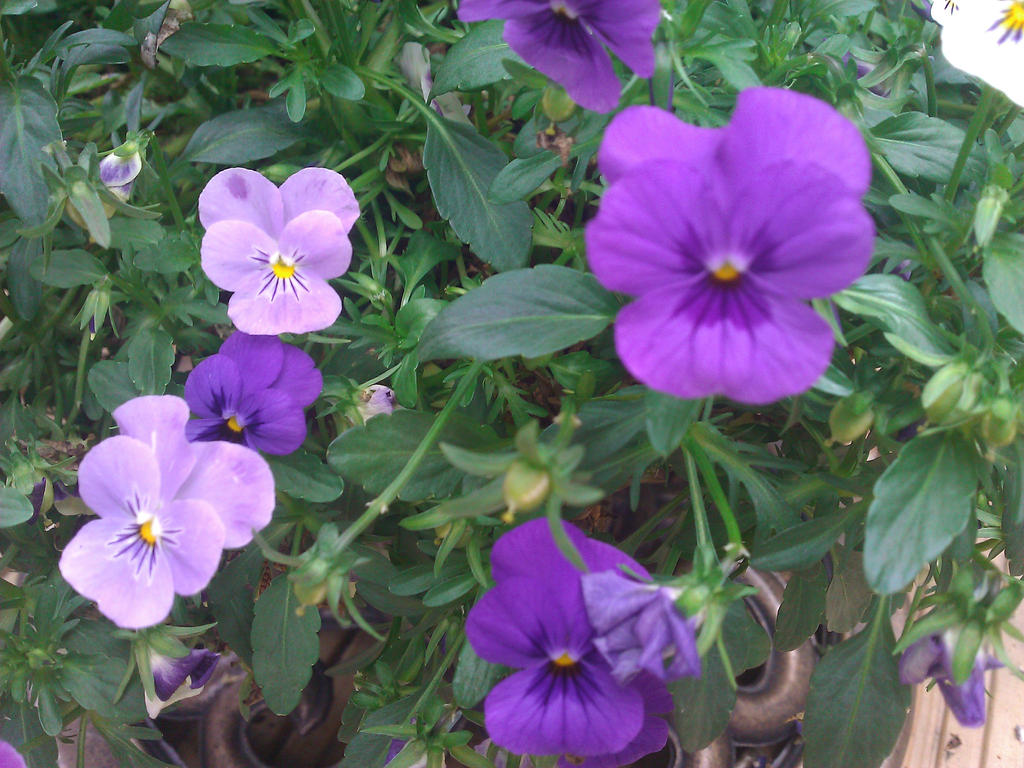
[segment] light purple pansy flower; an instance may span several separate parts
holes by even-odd
[[[585,230],[589,265],[606,288],[639,297],[619,313],[615,325],[616,350],[627,369],[646,386],[689,400],[718,394],[746,403],[763,404],[805,391],[826,371],[834,344],[830,326],[805,301],[841,291],[866,270],[872,252],[875,226],[860,201],[870,184],[871,158],[858,128],[826,103],[799,93],[771,88],[754,88],[741,93],[730,125],[718,129],[698,128],[654,107],[630,107],[609,124],[599,155],[600,168],[610,184],[596,217]]]
[[[138,151],[123,157],[110,153],[99,162],[99,173],[102,183],[117,197],[123,201],[128,201],[134,181],[141,171],[142,167],[142,159]]]
[[[497,584],[471,609],[466,626],[467,636],[475,651],[485,660],[519,669],[492,689],[485,702],[485,723],[494,744],[519,754],[566,754],[571,761],[579,757],[615,759],[620,753],[657,740],[647,724],[648,698],[663,699],[664,683],[650,676],[623,686],[615,679],[608,664],[594,646],[594,632],[586,615],[580,583],[581,574],[557,549],[546,520],[535,520],[517,528],[500,538],[492,551],[492,572]],[[596,572],[626,566],[645,576],[642,566],[613,547],[590,540],[569,525],[566,530],[589,569]],[[651,752],[664,745],[663,739]]]
[[[312,359],[303,351],[272,336],[252,336],[239,331],[231,335],[216,354],[200,362],[190,374],[185,387],[185,399],[198,418],[187,422],[186,433],[190,441],[224,440],[243,443],[252,448],[278,455],[291,454],[303,443],[307,433],[304,409],[313,403],[321,392],[323,380]]]
[[[215,671],[221,655],[206,649],[196,649],[191,651],[184,657],[176,658],[154,653],[150,654],[150,665],[154,680],[154,690],[157,697],[155,701],[146,696],[147,711],[151,718],[156,718],[162,709],[172,704],[200,693]]]
[[[351,247],[347,235],[359,215],[358,202],[342,175],[324,168],[307,168],[296,173],[278,187],[255,171],[232,167],[217,174],[205,187],[199,198],[199,218],[206,230],[201,247],[202,267],[214,284],[233,293],[227,312],[237,328],[255,336],[312,332],[330,326],[341,312],[341,299],[327,281],[346,272],[351,259]]]
[[[986,715],[984,672],[1003,666],[998,660],[986,653],[980,653],[976,659],[971,674],[965,683],[958,685],[953,682],[952,663],[952,644],[940,635],[931,635],[918,641],[907,648],[900,659],[899,667],[901,683],[912,685],[919,684],[930,678],[935,680],[949,708],[960,724],[966,727],[978,727],[984,724]]]
[[[507,19],[504,30],[504,39],[526,62],[562,85],[574,101],[586,108],[600,112],[609,112],[618,105],[621,87],[605,45],[641,77],[650,77],[654,72],[655,60],[652,36],[658,24],[661,9],[659,0],[463,0],[458,10],[461,21],[478,21],[488,19]]]
[[[584,601],[590,621],[596,633],[594,643],[609,664],[616,679],[624,683],[643,671],[667,681],[689,676],[700,677],[701,667],[695,636],[696,621],[682,615],[674,603],[679,594],[670,588],[638,581],[613,571],[583,574],[581,579]]]
[[[268,524],[275,504],[273,477],[264,459],[246,447],[224,442],[188,443],[184,432],[189,413],[185,400],[169,396],[136,397],[113,411],[121,434],[105,440],[90,450],[80,465],[78,490],[83,501],[99,518],[84,525],[66,547],[60,561],[60,572],[76,591],[97,603],[99,610],[121,628],[137,629],[154,625],[166,618],[176,595],[195,595],[209,583],[219,563],[222,547],[241,547],[252,539],[252,531]]]
[[[0,740],[0,768],[27,768],[25,760],[17,750],[12,745],[5,741]]]

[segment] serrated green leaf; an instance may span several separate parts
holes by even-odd
[[[12,82],[0,82],[0,152],[0,189],[7,203],[24,222],[31,225],[41,224],[47,217],[49,190],[40,171],[40,164],[54,165],[52,157],[44,151],[43,147],[62,138],[60,127],[57,121],[58,108],[52,97],[39,80],[33,77],[23,76]]]
[[[1024,237],[1016,235],[1009,237],[999,237],[984,254],[983,276],[993,303],[998,310],[1018,332],[1024,333]]]
[[[235,25],[200,23],[192,22],[184,24],[160,46],[160,52],[181,59],[194,66],[228,66],[255,61],[267,56],[279,53],[279,46],[254,30]]]
[[[486,661],[477,656],[469,642],[466,642],[460,651],[453,680],[453,692],[456,704],[465,709],[473,708],[484,698],[505,673],[505,668]]]
[[[500,20],[491,20],[475,26],[460,40],[449,49],[435,74],[429,99],[454,90],[474,90],[511,77],[504,63],[506,59],[521,63],[521,59],[514,53],[503,39],[504,22]]]
[[[759,569],[771,571],[798,570],[810,567],[815,562],[820,560],[844,531],[850,521],[849,516],[838,513],[803,522],[780,532],[775,536],[757,545],[754,550],[752,562]]]
[[[180,160],[187,162],[204,162],[228,165],[236,165],[268,157],[291,146],[306,135],[303,129],[290,120],[282,103],[276,103],[261,107],[228,112],[217,116],[199,126],[183,151]]]
[[[111,412],[128,400],[137,397],[140,393],[135,386],[129,373],[129,367],[128,363],[105,360],[98,362],[91,368],[87,377],[89,386],[97,400],[104,409]]]
[[[894,169],[904,175],[940,183],[948,181],[964,138],[963,130],[941,119],[917,112],[905,112],[880,122],[871,129],[874,141]],[[981,163],[975,158],[971,158],[968,164],[968,175],[978,172]]]
[[[92,284],[106,276],[107,271],[96,257],[83,249],[57,250],[51,252],[48,265],[44,265],[43,259],[36,259],[31,264],[30,269],[32,276],[45,284],[61,288],[68,288],[80,285]]]
[[[316,456],[300,450],[287,456],[272,456],[268,458],[275,480],[276,489],[297,499],[303,499],[317,503],[325,503],[338,499],[344,488],[344,481]]]
[[[665,458],[679,446],[689,427],[697,417],[703,404],[703,400],[684,400],[650,389],[645,396],[647,434],[653,448]]]
[[[872,599],[873,594],[865,579],[861,553],[842,546],[837,552],[832,579],[826,594],[826,610],[827,628],[831,631],[842,634],[852,631],[860,622]]]
[[[776,650],[783,652],[794,650],[804,643],[816,630],[824,620],[827,583],[824,567],[820,563],[810,570],[793,574],[787,583],[777,616],[775,633],[773,639]]]
[[[159,328],[146,328],[135,334],[128,343],[127,348],[129,377],[141,394],[156,395],[162,394],[170,378],[175,355],[173,340],[169,333]]]

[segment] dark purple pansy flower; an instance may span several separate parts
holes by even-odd
[[[615,325],[616,349],[627,370],[649,387],[689,400],[718,394],[751,404],[765,404],[807,390],[827,368],[835,341],[828,323],[804,302],[842,290],[865,271],[872,252],[875,226],[860,201],[870,184],[871,158],[858,128],[826,103],[805,95],[774,88],[757,88],[741,92],[730,126],[718,129],[698,128],[654,107],[630,107],[610,123],[599,154],[600,168],[611,184],[586,232],[588,262],[604,287],[639,297],[619,313]]]
[[[585,108],[601,112],[611,111],[618,105],[621,86],[604,46],[609,48],[641,77],[653,75],[655,63],[652,35],[658,24],[661,9],[659,0],[463,0],[459,8],[459,18],[464,21],[507,19],[504,30],[504,39],[525,61],[564,86],[570,97]]]
[[[951,645],[940,635],[931,635],[913,644],[904,651],[899,664],[901,683],[915,685],[931,678],[935,680],[949,708],[961,725],[968,727],[977,727],[984,724],[986,716],[984,675],[985,671],[1003,666],[998,660],[985,653],[980,653],[976,659],[972,672],[965,683],[958,685],[953,682]]]
[[[648,700],[661,700],[665,685],[652,676],[621,686],[594,644],[594,632],[588,620],[580,584],[581,573],[559,552],[545,519],[521,525],[498,540],[492,553],[492,571],[497,584],[471,609],[466,628],[469,641],[482,659],[520,669],[495,687],[485,701],[485,720],[489,735],[496,744],[515,753],[613,759],[624,751],[659,740],[647,722]],[[624,565],[645,576],[643,568],[614,547],[591,541],[569,525],[565,529],[590,571],[603,571]],[[664,746],[664,732],[660,742],[650,752]]]
[[[695,621],[682,615],[674,603],[679,593],[670,588],[637,581],[612,570],[582,575],[583,596],[588,616],[596,634],[594,644],[611,666],[615,678],[624,683],[643,671],[667,681],[689,676],[700,676],[701,668],[695,637]]]
[[[27,768],[24,759],[16,749],[6,741],[0,740],[0,768]]]
[[[154,653],[150,654],[150,665],[154,680],[154,688],[158,701],[151,701],[147,695],[146,701],[148,714],[155,719],[162,708],[191,696],[198,695],[215,671],[221,655],[206,649],[191,650],[185,657],[176,658]]]
[[[252,336],[236,331],[224,343],[218,353],[202,361],[190,374],[185,387],[185,399],[198,418],[187,423],[186,431],[189,441],[228,440],[276,455],[290,454],[302,444],[307,434],[304,409],[316,400],[322,388],[322,376],[306,353],[271,336]]]

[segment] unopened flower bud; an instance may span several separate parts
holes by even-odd
[[[510,512],[530,511],[536,508],[545,501],[550,491],[551,482],[549,474],[544,469],[538,468],[521,459],[516,459],[507,470],[503,483],[503,495]]]
[[[829,416],[829,424],[833,441],[841,443],[850,443],[864,435],[871,426],[875,415],[872,407],[873,397],[868,393],[856,393],[838,401],[832,409]]]
[[[541,98],[541,108],[544,115],[554,123],[566,122],[575,112],[578,107],[563,87],[555,83],[550,83],[545,90]]]
[[[135,179],[142,170],[142,159],[135,142],[125,142],[127,143],[102,159],[99,165],[99,172],[102,183],[116,196],[123,201],[127,201]],[[125,147],[133,151],[128,154],[122,153]]]
[[[372,385],[361,392],[357,408],[364,422],[375,416],[391,414],[395,408],[395,393],[389,388],[382,385]]]
[[[974,374],[964,362],[955,362],[947,365],[934,374],[925,387],[922,394],[922,402],[930,423],[942,423],[952,421],[964,416],[976,405],[982,381],[978,374]]]
[[[1009,199],[1009,194],[1006,190],[998,186],[988,186],[984,190],[976,208],[973,224],[975,238],[979,246],[984,247],[990,242],[997,228],[1005,206]]]
[[[1019,412],[1019,405],[1008,397],[998,397],[989,407],[982,419],[980,431],[983,439],[990,447],[997,448],[1006,446],[1013,442],[1017,433],[1017,423]]]

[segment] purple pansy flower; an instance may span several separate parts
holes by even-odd
[[[25,760],[15,748],[6,741],[0,740],[0,768],[27,768]]]
[[[581,574],[557,549],[546,520],[536,520],[520,526],[499,539],[492,552],[492,571],[497,584],[471,610],[466,625],[467,637],[477,653],[486,660],[519,669],[492,689],[485,702],[485,723],[491,739],[501,747],[520,754],[562,754],[576,757],[617,759],[617,755],[658,740],[647,722],[647,713],[659,710],[660,705],[647,706],[649,701],[663,699],[664,684],[651,676],[621,686],[594,644],[594,633],[586,614],[580,582]],[[646,577],[643,567],[613,547],[589,540],[570,525],[564,528],[590,570],[597,572],[625,565]],[[663,747],[663,739],[651,752]]]
[[[323,380],[312,359],[303,351],[272,336],[253,336],[236,331],[224,343],[218,353],[202,361],[190,374],[185,387],[185,399],[198,418],[187,422],[186,433],[190,441],[224,440],[243,443],[252,448],[278,455],[290,454],[302,444],[307,433],[304,409],[315,401],[321,392]]]
[[[826,103],[799,93],[771,88],[754,88],[741,93],[730,125],[721,129],[695,128],[654,107],[632,107],[619,114],[608,127],[599,155],[600,166],[610,185],[586,234],[589,265],[606,288],[640,297],[620,312],[615,323],[616,348],[626,368],[647,386],[688,400],[719,394],[744,403],[763,404],[805,391],[828,367],[834,343],[829,324],[804,302],[842,290],[865,271],[873,249],[874,225],[860,201],[870,182],[871,158],[858,128]]]
[[[150,665],[154,680],[154,689],[157,697],[156,701],[151,700],[147,693],[146,700],[147,711],[151,718],[157,717],[160,711],[171,704],[199,694],[214,672],[221,655],[203,648],[190,651],[185,657],[175,658],[155,653],[150,653]]]
[[[952,661],[952,643],[940,635],[931,635],[918,641],[907,648],[900,659],[899,667],[901,683],[915,685],[931,678],[935,680],[949,708],[961,725],[968,727],[977,727],[985,724],[986,714],[984,672],[1003,666],[998,660],[986,653],[979,653],[969,677],[965,683],[958,685],[953,682]]]
[[[279,188],[257,172],[233,167],[216,174],[199,197],[199,218],[206,230],[201,249],[202,267],[214,284],[233,293],[228,309],[229,317],[242,332],[259,335],[312,332],[330,326],[340,314],[342,300],[326,280],[343,275],[351,261],[351,247],[347,235],[359,215],[358,202],[342,175],[324,168],[305,168],[292,176]]]
[[[189,444],[184,433],[189,411],[183,399],[169,396],[136,397],[113,411],[121,433],[94,446],[80,463],[78,488],[83,501],[99,518],[83,526],[65,548],[60,561],[60,573],[80,594],[97,602],[99,610],[121,628],[138,629],[160,623],[170,611],[175,594],[192,595],[207,586],[219,563],[222,547],[240,547],[252,539],[252,531],[268,524],[275,504],[273,477],[264,459],[246,447],[224,442]]]
[[[621,87],[605,45],[641,77],[649,77],[654,73],[655,61],[652,36],[658,24],[661,10],[659,0],[463,0],[459,8],[459,17],[463,22],[490,19],[507,19],[504,30],[504,39],[525,61],[564,86],[570,97],[585,108],[601,112],[611,111],[618,105]]]
[[[117,197],[123,201],[128,200],[135,180],[142,168],[142,158],[138,151],[122,157],[116,154],[109,154],[99,162],[99,173],[102,183]]]
[[[581,581],[584,600],[588,616],[596,634],[594,643],[609,664],[616,679],[624,684],[643,670],[667,682],[688,676],[700,676],[701,668],[695,634],[696,621],[682,615],[674,603],[679,593],[670,588],[638,581],[612,571],[583,574]]]

